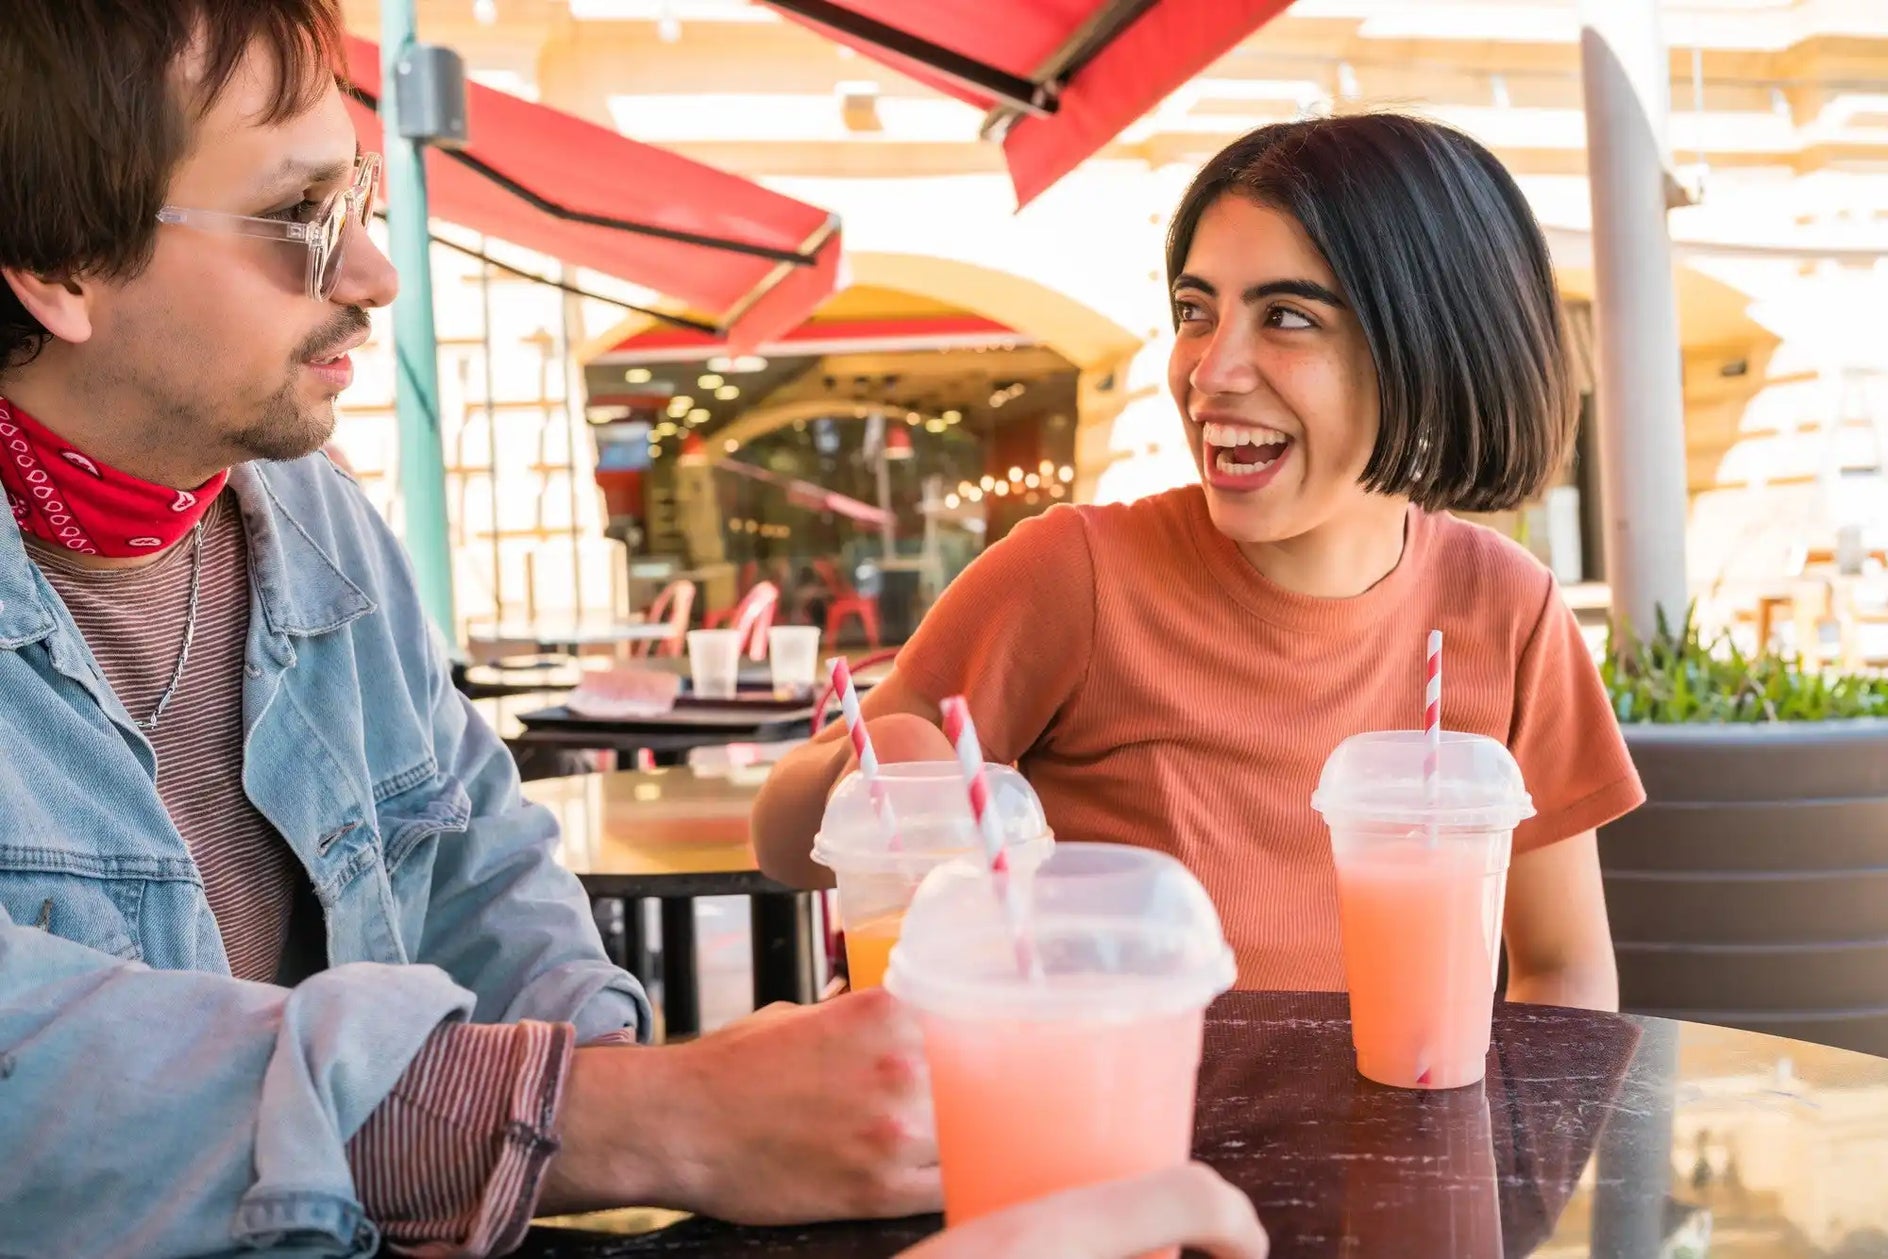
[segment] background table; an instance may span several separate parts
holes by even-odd
[[[1250,1194],[1271,1236],[1274,1259],[1514,1259],[1518,1256],[1648,1259],[1705,1252],[1681,1247],[1708,1238],[1713,1259],[1876,1259],[1888,1253],[1888,1060],[1716,1027],[1536,1007],[1500,1006],[1486,1082],[1476,1088],[1424,1094],[1379,1088],[1355,1076],[1342,995],[1235,993],[1218,1001],[1209,1014],[1194,1151]],[[639,1237],[538,1227],[520,1253],[538,1259],[592,1259],[603,1256],[799,1256],[805,1259],[887,1259],[939,1226],[927,1219],[780,1229],[741,1229],[697,1218]]]
[[[621,964],[643,977],[640,903],[650,897],[661,903],[663,1005],[667,1032],[671,1037],[698,1032],[700,1015],[692,899],[702,896],[738,895],[750,898],[755,1008],[780,1000],[806,1002],[814,998],[816,949],[812,896],[767,879],[757,868],[749,841],[748,815],[758,786],[724,777],[698,774],[684,767],[647,773],[624,772],[537,780],[524,785],[525,797],[550,809],[561,822],[560,862],[578,875],[591,897],[626,899],[627,946]]]
[[[690,749],[734,742],[783,742],[809,737],[812,732],[813,705],[810,700],[802,707],[785,708],[769,704],[731,705],[710,711],[683,705],[669,713],[628,719],[595,719],[568,712],[559,701],[550,707],[517,713],[524,730],[509,742],[515,749],[612,750],[625,757],[646,749],[661,763],[677,763]]]

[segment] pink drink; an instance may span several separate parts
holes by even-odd
[[[1330,754],[1312,802],[1329,825],[1339,893],[1341,935],[1359,1073],[1395,1088],[1447,1089],[1473,1084],[1484,1076],[1507,871],[1514,827],[1534,811],[1517,764],[1503,744],[1483,736],[1443,731],[1432,740],[1419,730],[1353,735]]]
[[[1190,1152],[1203,1016],[1197,1011],[1154,1015],[1131,1023],[1014,1021],[921,1015],[936,1111],[947,1223],[954,1225],[1062,1190],[1185,1164]]]
[[[1196,879],[1169,855],[1122,845],[1057,843],[1045,862],[1016,873],[1006,889],[980,864],[956,863],[933,870],[913,900],[892,958],[886,986],[919,1017],[931,1080],[947,1221],[953,1225],[1065,1190],[1181,1165],[1189,1158],[1205,1006],[1233,981],[1235,966],[1210,899]],[[1010,907],[1019,907],[1036,967],[1019,964]]]
[[[1337,863],[1344,956],[1359,1071],[1370,1080],[1398,1087],[1447,1089],[1474,1083],[1483,1077],[1490,1036],[1494,978],[1506,873],[1506,833],[1492,836],[1501,860],[1489,862],[1490,844],[1447,843],[1431,848],[1418,838],[1340,851]]]

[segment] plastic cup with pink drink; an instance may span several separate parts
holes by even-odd
[[[985,862],[954,862],[930,873],[906,914],[886,984],[919,1018],[932,1087],[947,1223],[956,1224],[1062,1190],[1184,1164],[1189,1156],[1205,1006],[1234,982],[1235,966],[1213,905],[1198,881],[1175,859],[1156,851],[1120,845],[1059,842],[1042,865],[1010,874],[1037,968],[1020,968],[1011,908]]]
[[[1395,1087],[1441,1089],[1474,1084],[1485,1075],[1508,868],[1514,827],[1534,812],[1519,767],[1502,743],[1482,736],[1444,731],[1438,744],[1419,730],[1357,734],[1330,755],[1311,803],[1329,825],[1338,882],[1342,945],[1358,1068],[1367,1079]]]

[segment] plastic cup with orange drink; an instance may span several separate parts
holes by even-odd
[[[1165,853],[1122,845],[1058,843],[1038,867],[1011,871],[1005,897],[987,862],[950,863],[929,875],[905,916],[886,984],[919,1018],[932,1087],[947,1223],[954,1225],[1062,1190],[1180,1165],[1189,1157],[1205,1007],[1234,980],[1234,962],[1212,903],[1196,878]],[[1029,937],[1026,949],[1017,948],[1018,915]]]
[[[831,795],[812,852],[813,859],[834,870],[851,987],[857,989],[881,985],[906,909],[925,876],[941,864],[980,853],[982,841],[966,797],[963,778],[955,761],[891,763],[876,767],[877,799],[870,779],[860,771],[847,775]],[[1037,796],[1022,775],[1005,766],[985,766],[992,807],[1015,866],[1022,868],[1042,862],[1054,842]]]
[[[1507,875],[1514,827],[1534,812],[1518,766],[1502,743],[1482,736],[1452,732],[1395,731],[1357,735],[1343,742],[1328,758],[1312,803],[1329,825],[1337,876],[1342,946],[1358,1069],[1370,1081],[1403,1088],[1445,1089],[1474,1084],[1485,1076]]]

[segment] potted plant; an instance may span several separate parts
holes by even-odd
[[[1826,675],[1776,655],[1746,656],[1726,639],[1705,642],[1690,615],[1676,631],[1664,624],[1648,642],[1609,642],[1601,670],[1649,799],[1645,807],[1600,831],[1600,858],[1620,973],[1622,1006],[1631,1011],[1728,1025],[1888,1055],[1888,677]]]

